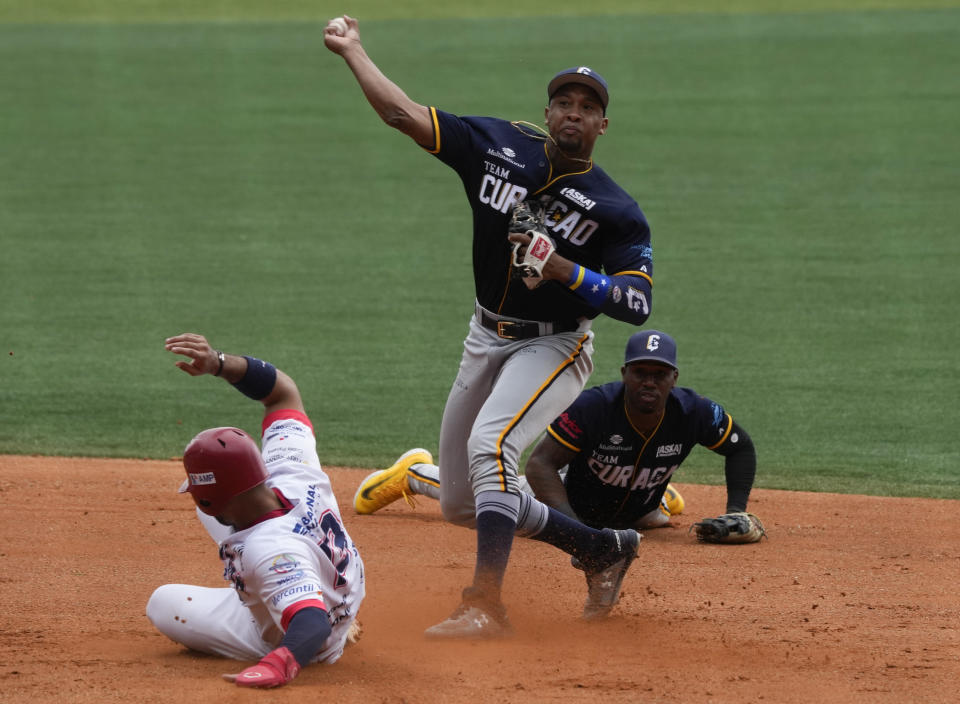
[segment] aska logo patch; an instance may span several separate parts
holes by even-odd
[[[657,448],[656,457],[663,457],[679,455],[682,451],[682,444],[679,443],[675,444],[662,445]]]

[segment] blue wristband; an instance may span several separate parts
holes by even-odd
[[[567,283],[568,288],[575,292],[595,308],[599,308],[605,300],[610,286],[609,278],[580,265],[576,265],[571,278]]]
[[[247,363],[247,369],[243,377],[232,385],[239,391],[253,400],[261,400],[269,395],[275,386],[277,375],[277,370],[272,364],[256,358],[245,356]]]

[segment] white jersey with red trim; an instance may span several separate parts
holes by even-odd
[[[225,537],[219,548],[225,567],[224,578],[232,582],[242,602],[250,611],[265,642],[274,645],[279,643],[291,618],[302,608],[317,607],[326,610],[335,635],[353,620],[365,595],[363,564],[358,551],[344,527],[330,481],[320,466],[312,426],[305,414],[286,409],[264,418],[261,450],[269,475],[266,484],[277,492],[289,510]],[[335,653],[322,650],[315,660],[326,660]],[[332,636],[327,642],[335,647],[340,639]]]

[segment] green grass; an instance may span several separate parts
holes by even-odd
[[[0,0],[0,21],[11,22],[172,22],[195,21],[237,22],[288,21],[323,21],[345,13],[362,20],[463,18],[485,18],[562,17],[675,14],[803,13],[820,11],[954,8],[960,6],[957,0],[724,0],[721,4],[714,0],[594,0],[589,3],[573,0],[531,0],[521,3],[510,0],[487,0],[483,2],[438,3],[427,0],[353,0],[347,4],[306,0],[285,0],[281,3],[262,0]],[[430,27],[426,26],[423,32],[429,36]]]
[[[435,449],[439,422],[471,310],[468,207],[454,173],[378,122],[339,59],[325,51],[315,22],[257,22],[264,4],[98,4],[0,4],[0,18],[28,22],[0,25],[0,252],[0,453],[174,457],[199,428],[227,423],[257,429],[256,407],[216,379],[188,379],[163,350],[163,337],[185,330],[203,332],[224,349],[268,358],[297,378],[317,428],[324,462],[379,467],[412,445]],[[611,81],[610,131],[598,144],[597,159],[641,204],[653,225],[656,279],[652,325],[669,331],[680,340],[681,381],[722,403],[750,431],[759,449],[758,487],[960,498],[956,356],[960,338],[951,304],[958,293],[953,205],[958,190],[960,10],[872,11],[894,3],[849,3],[850,12],[814,13],[822,4],[729,3],[730,14],[697,14],[695,2],[676,7],[690,13],[582,17],[484,18],[399,19],[371,2],[361,29],[370,55],[414,98],[452,111],[540,121],[545,79],[561,67],[588,62]],[[627,326],[600,318],[593,384],[616,378]],[[679,473],[678,481],[722,482],[719,458],[699,449]],[[335,10],[286,3],[275,19],[337,15]],[[597,16],[621,6],[590,5]],[[241,18],[242,23],[175,21]]]

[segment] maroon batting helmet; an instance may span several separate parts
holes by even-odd
[[[188,477],[180,488],[180,493],[191,493],[200,510],[208,515],[217,516],[232,498],[263,483],[268,475],[258,446],[251,436],[236,427],[221,427],[205,430],[194,437],[184,450],[183,463]]]

